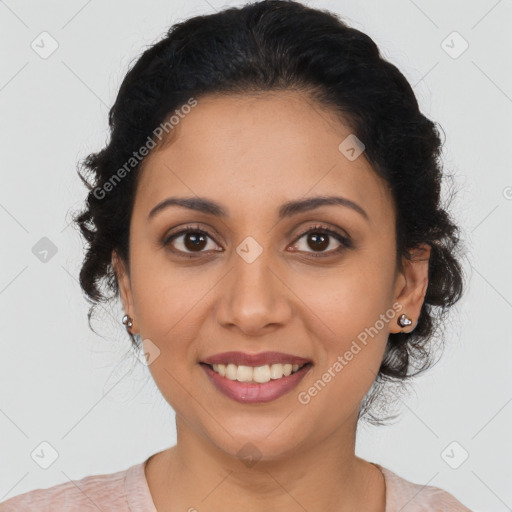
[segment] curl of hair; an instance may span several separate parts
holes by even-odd
[[[441,200],[441,141],[437,126],[420,112],[414,92],[406,79],[395,66],[383,58],[377,46],[369,36],[349,26],[333,13],[308,7],[296,1],[264,0],[209,15],[198,16],[173,25],[159,42],[145,50],[125,76],[109,116],[110,139],[101,151],[87,155],[77,173],[89,190],[84,209],[72,217],[88,245],[79,278],[81,287],[90,303],[89,321],[96,305],[116,299],[120,293],[112,265],[112,252],[116,251],[129,266],[129,227],[140,162],[107,193],[100,193],[113,176],[153,134],[155,129],[190,99],[212,94],[228,95],[293,90],[304,92],[320,106],[337,115],[365,145],[364,155],[392,192],[396,211],[397,268],[402,268],[403,258],[410,258],[410,250],[424,243],[431,247],[426,296],[416,328],[410,333],[390,334],[381,366],[373,386],[362,402],[359,416],[376,425],[385,423],[371,411],[386,400],[385,391],[387,382],[402,383],[432,366],[430,342],[448,310],[462,295],[464,278],[459,258],[461,243],[458,227],[454,224]],[[140,343],[129,333],[134,348]]]

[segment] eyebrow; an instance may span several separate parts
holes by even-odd
[[[363,208],[353,201],[340,196],[319,196],[315,197],[289,201],[281,205],[278,212],[279,219],[286,218],[301,213],[322,207],[323,206],[336,205],[350,208],[358,213],[369,222],[369,217],[367,213]],[[159,212],[169,207],[175,206],[189,209],[218,217],[225,218],[229,216],[227,210],[217,203],[209,199],[200,197],[169,197],[153,207],[148,216],[149,220]]]

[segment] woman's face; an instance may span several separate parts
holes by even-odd
[[[403,312],[413,319],[412,330],[418,317],[427,283],[427,260],[409,265],[404,273],[395,273],[395,215],[390,193],[362,155],[355,158],[362,147],[350,143],[351,130],[297,93],[283,92],[252,97],[205,97],[174,127],[172,141],[148,156],[141,171],[130,227],[130,275],[115,263],[125,310],[133,319],[132,333],[139,333],[149,355],[149,368],[162,394],[176,412],[178,424],[227,453],[234,455],[248,442],[266,459],[312,447],[335,432],[353,433],[360,404],[378,373],[389,332],[398,332],[397,317]],[[277,398],[256,402],[237,400],[217,390],[201,361],[228,350],[254,354],[273,351],[299,356],[311,362],[295,387]],[[173,205],[151,210],[169,198],[203,199],[214,203],[225,212],[224,216]],[[285,204],[320,197],[344,197],[348,202],[309,208],[289,208],[280,216]],[[189,233],[171,237],[185,228]]]

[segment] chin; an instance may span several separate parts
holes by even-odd
[[[285,459],[294,453],[300,451],[301,442],[297,441],[296,437],[290,435],[290,431],[288,427],[283,433],[267,435],[273,429],[270,429],[263,434],[258,432],[259,435],[252,435],[247,430],[238,433],[233,431],[229,432],[234,436],[223,437],[223,440],[211,440],[218,448],[229,456],[238,458],[249,467],[260,461],[276,461]]]

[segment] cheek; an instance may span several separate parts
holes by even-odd
[[[200,304],[200,300],[215,284],[214,276],[199,266],[193,268],[171,262],[164,249],[153,249],[147,242],[132,251],[132,290],[135,310],[141,331],[141,335],[154,338],[163,341],[175,331],[181,329],[181,321],[189,315],[194,315],[195,306]]]
[[[329,300],[319,301],[310,309],[316,310],[316,315],[310,315],[310,323],[308,327],[318,341],[319,362],[314,369],[314,374],[301,389],[304,394],[301,403],[314,402],[313,410],[319,415],[324,415],[326,411],[331,411],[334,422],[346,417],[355,410],[369,390],[377,375],[382,361],[389,333],[390,322],[396,314],[393,308],[386,307],[378,295],[375,287],[368,293],[362,293],[368,289],[354,287],[348,285],[342,289],[333,290]],[[336,404],[336,412],[332,412],[332,404]]]
[[[378,372],[385,349],[391,324],[398,316],[392,306],[393,267],[389,260],[372,261],[363,254],[330,274],[329,279],[317,278],[316,282],[303,280],[301,297],[306,305],[300,316],[308,319],[307,329],[314,334],[322,346],[319,373],[329,371],[337,377],[332,379],[339,382],[332,387],[337,388],[344,393],[354,393],[358,395],[371,385]],[[325,380],[332,378],[326,375]]]
[[[331,269],[324,275],[317,274],[308,278],[302,277],[296,280],[297,293],[307,306],[324,322],[331,332],[345,339],[356,336],[366,328],[373,326],[378,319],[390,308],[393,289],[393,267],[382,261],[378,262],[358,255],[337,269]]]

